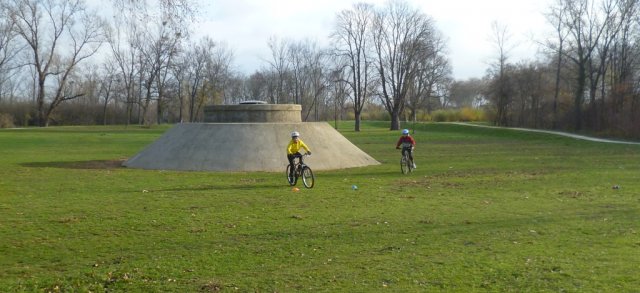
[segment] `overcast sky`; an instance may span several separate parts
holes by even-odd
[[[201,7],[202,19],[196,29],[196,36],[209,35],[213,40],[225,43],[234,53],[234,60],[238,70],[248,75],[266,65],[263,60],[268,59],[271,54],[266,43],[271,36],[283,39],[302,40],[307,39],[315,41],[321,45],[326,45],[338,12],[351,8],[354,3],[365,2],[381,7],[386,1],[382,0],[359,1],[345,0],[209,0]],[[496,53],[491,37],[492,33],[491,25],[494,21],[507,26],[511,36],[511,43],[515,46],[511,53],[513,62],[525,59],[536,60],[536,48],[535,41],[540,41],[549,30],[543,15],[552,0],[407,0],[411,6],[417,8],[434,19],[436,26],[443,34],[447,40],[454,78],[459,79],[482,77]]]

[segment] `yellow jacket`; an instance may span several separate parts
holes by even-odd
[[[305,152],[310,152],[310,150],[306,144],[300,139],[298,138],[297,142],[292,139],[291,140],[288,145],[287,148],[287,154],[289,155],[294,154],[299,152],[301,148],[305,150],[307,151]]]

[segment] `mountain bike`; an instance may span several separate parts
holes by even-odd
[[[412,148],[413,147],[403,147],[402,150],[402,157],[400,161],[401,170],[403,174],[407,174],[413,171],[414,167],[414,162],[410,158],[409,153],[411,152]]]
[[[303,185],[307,188],[311,188],[314,186],[315,180],[313,173],[310,167],[303,162],[303,157],[310,155],[306,154],[305,155],[297,156],[297,163],[294,157],[294,165],[287,165],[286,174],[288,182],[292,186],[296,185],[299,178],[302,178]],[[290,176],[291,172],[291,168],[294,168],[293,176],[294,177]]]

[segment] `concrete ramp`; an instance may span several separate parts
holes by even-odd
[[[169,170],[202,171],[253,171],[284,172],[288,163],[286,156],[286,148],[292,131],[301,132],[301,138],[311,149],[313,155],[304,160],[314,170],[328,170],[377,165],[378,162],[353,144],[327,123],[323,122],[301,122],[299,123],[201,123],[179,124],[170,129],[161,137],[138,154],[126,161],[123,165],[130,168]]]

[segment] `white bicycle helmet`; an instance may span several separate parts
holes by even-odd
[[[294,137],[298,137],[300,136],[299,132],[295,131],[294,130],[291,134],[292,139]]]
[[[403,129],[402,132],[403,135],[408,135],[409,134],[409,130],[407,129]]]

